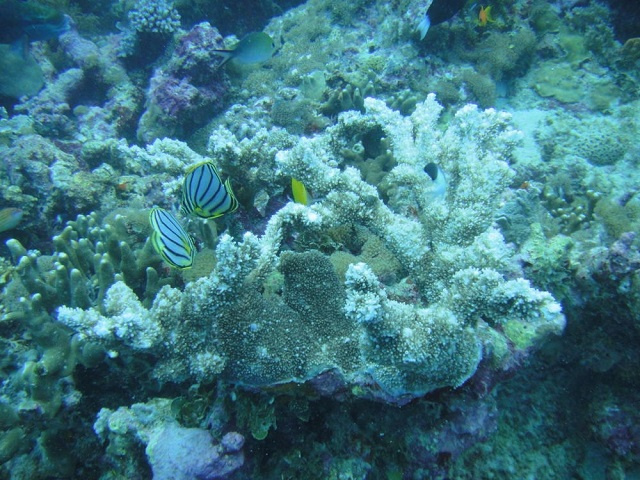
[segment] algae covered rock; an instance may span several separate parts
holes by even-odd
[[[563,103],[575,103],[584,98],[584,92],[580,81],[580,77],[570,65],[548,61],[539,66],[534,73],[534,77],[532,85],[536,92],[541,96],[546,98],[551,97]]]
[[[14,50],[16,49],[10,45],[0,45],[0,94],[8,97],[12,97],[17,99],[24,96],[33,96],[43,87],[44,81],[42,70],[31,54],[28,53],[24,56]]]
[[[104,440],[109,440],[108,456],[111,462],[123,472],[143,469],[144,460],[138,454],[140,446],[144,446],[144,453],[153,473],[153,479],[175,480],[206,479],[211,480],[224,478],[244,464],[244,436],[232,431],[218,437],[212,435],[210,431],[200,428],[184,428],[171,415],[171,399],[156,398],[144,403],[137,403],[127,407],[121,407],[114,411],[104,408],[98,413],[93,430]]]

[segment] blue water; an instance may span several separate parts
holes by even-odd
[[[0,4],[7,42],[0,50],[0,376],[0,479],[477,479],[640,478],[640,254],[637,233],[640,229],[640,5],[619,0],[468,3],[455,8],[443,1],[335,1],[223,2],[140,0],[129,2],[44,2],[26,7],[8,0]],[[150,241],[149,213],[154,205],[170,212],[171,225],[153,225],[163,241]],[[220,179],[195,178],[201,162],[213,162]],[[201,203],[236,197],[238,209]],[[433,22],[422,40],[420,26],[428,12]],[[42,42],[30,32],[56,32]],[[196,199],[188,194],[222,188]],[[20,18],[20,33],[7,22]],[[235,47],[245,61],[233,61]]]

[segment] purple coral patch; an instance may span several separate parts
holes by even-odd
[[[224,97],[228,88],[228,83],[222,71],[218,69],[220,57],[214,53],[215,49],[224,48],[221,36],[217,29],[205,22],[195,26],[179,40],[176,48],[168,63],[154,72],[147,95],[147,108],[140,121],[138,128],[138,137],[146,142],[164,136],[182,136],[189,130],[205,123],[222,108]]]

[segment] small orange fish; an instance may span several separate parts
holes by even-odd
[[[496,21],[492,18],[491,13],[491,6],[485,7],[481,6],[480,9],[478,16],[478,22],[477,20],[478,25],[483,27],[487,25],[488,22],[492,22]]]

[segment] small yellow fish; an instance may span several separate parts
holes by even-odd
[[[487,25],[488,21],[492,23],[496,21],[491,17],[491,6],[485,7],[481,6],[480,9],[478,16],[478,22],[477,20],[478,25],[483,27]]]
[[[21,209],[10,207],[0,210],[0,232],[8,231],[14,228],[18,225],[21,220],[23,216],[23,212]]]
[[[294,201],[299,204],[308,205],[309,203],[309,196],[306,188],[302,182],[292,177],[291,181],[291,185],[293,196]]]
[[[242,64],[250,64],[262,62],[271,58],[275,52],[276,48],[274,40],[267,34],[263,32],[254,32],[248,34],[239,41],[235,48],[231,49],[218,49],[213,51],[225,57],[221,65],[232,59],[236,62]]]

